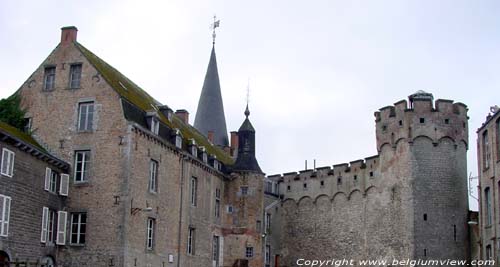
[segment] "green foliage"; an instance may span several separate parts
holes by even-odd
[[[24,124],[24,120],[25,110],[20,109],[20,104],[21,98],[19,94],[13,94],[12,96],[0,100],[0,120],[21,130],[23,130]]]

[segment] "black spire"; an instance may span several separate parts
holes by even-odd
[[[247,105],[245,112],[246,119],[241,126],[238,131],[238,153],[236,161],[234,165],[233,170],[238,171],[250,171],[262,173],[262,172],[255,156],[255,130],[249,119],[250,112]]]
[[[214,144],[221,146],[228,146],[228,138],[225,118],[222,98],[217,66],[215,50],[214,46],[213,46],[201,94],[199,101],[194,123],[194,127],[207,137],[210,130],[214,133]]]

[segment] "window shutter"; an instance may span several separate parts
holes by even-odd
[[[2,236],[8,236],[9,222],[10,212],[10,208],[11,198],[9,197],[5,197],[4,200],[4,207],[3,221],[1,229],[2,232],[1,233]]]
[[[67,174],[62,174],[60,177],[60,190],[59,194],[63,196],[68,196],[69,184],[69,175]]]
[[[41,235],[41,239],[40,239],[42,243],[46,243],[47,239],[48,227],[48,221],[49,217],[48,214],[49,210],[47,207],[43,207],[42,218],[42,224]]]
[[[8,166],[7,162],[8,160],[8,155],[7,150],[3,149],[2,152],[1,170],[2,175],[3,174],[7,174],[7,170]]]
[[[49,191],[50,187],[51,169],[50,168],[46,167],[45,178],[45,182],[44,189],[47,191]]]
[[[59,211],[58,214],[58,222],[57,235],[56,244],[59,245],[65,245],[66,238],[66,234],[67,216],[67,212],[63,211]]]
[[[10,168],[9,173],[12,176],[13,175],[14,167],[15,153],[9,153],[10,155],[9,160],[10,158],[9,163]]]
[[[223,236],[220,236],[219,239],[219,264],[222,265],[223,261],[223,252],[224,244],[224,240]]]

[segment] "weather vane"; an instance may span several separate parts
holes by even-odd
[[[213,42],[213,46],[215,43],[216,34],[215,29],[218,28],[220,25],[220,20],[217,20],[217,18],[214,14],[213,20],[214,18],[214,22],[211,24],[210,28],[212,29],[213,33],[212,32]]]
[[[250,90],[250,78],[248,78],[247,89],[246,101],[247,103],[245,113],[244,113],[247,118],[250,114],[249,107],[248,108],[249,104]]]

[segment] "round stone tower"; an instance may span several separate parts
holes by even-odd
[[[432,94],[421,91],[409,96],[409,103],[405,100],[400,101],[391,106],[382,108],[375,113],[377,148],[381,158],[381,172],[383,176],[391,176],[402,181],[400,190],[404,197],[401,203],[401,207],[409,217],[405,223],[410,224],[406,227],[410,233],[409,239],[412,246],[409,253],[415,259],[467,259],[468,243],[468,227],[467,223],[468,209],[467,176],[466,154],[468,147],[468,124],[467,107],[461,103],[454,103],[450,100],[436,100],[434,103]]]

